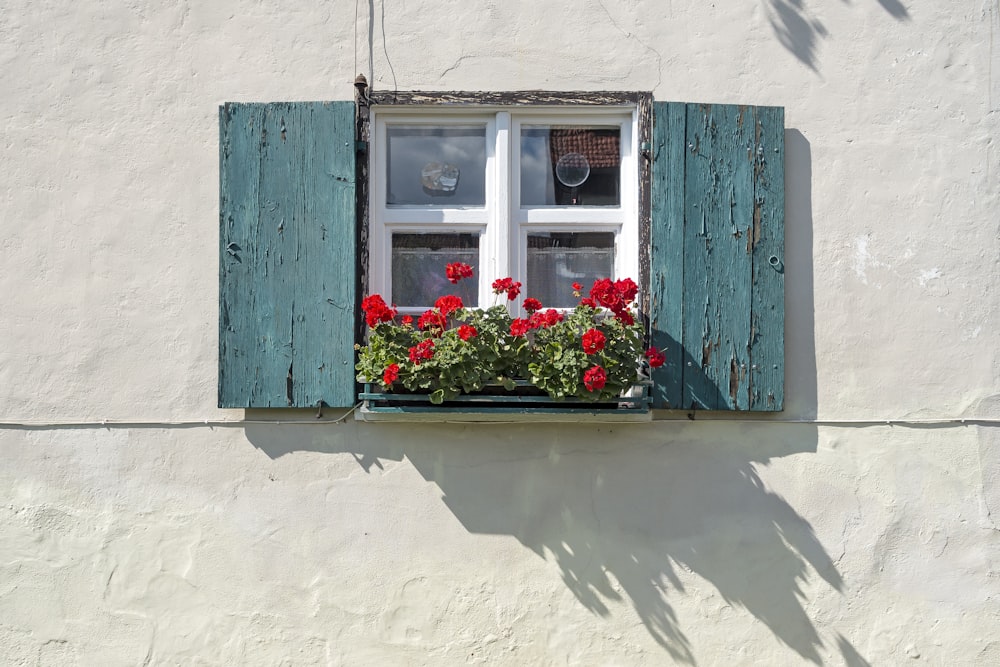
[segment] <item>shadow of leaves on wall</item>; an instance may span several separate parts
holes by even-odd
[[[910,21],[910,16],[908,10],[899,0],[878,0],[878,3],[893,17],[901,21]]]
[[[818,40],[825,37],[829,34],[821,22],[808,16],[803,4],[802,0],[767,0],[769,22],[779,42],[797,58],[814,71],[818,71],[818,66],[816,53]]]
[[[824,25],[806,8],[804,0],[766,0],[765,4],[769,22],[779,42],[798,59],[818,74],[819,66],[817,52],[819,40],[829,37],[829,33]],[[909,21],[911,17],[907,9],[900,0],[877,0],[878,4],[897,21]]]
[[[832,562],[806,522],[787,503],[763,485],[755,466],[772,456],[815,449],[815,432],[808,427],[790,429],[780,442],[763,443],[741,427],[703,424],[696,432],[689,426],[681,427],[686,436],[666,435],[676,424],[641,427],[600,427],[600,438],[608,445],[578,446],[572,429],[542,429],[542,438],[525,428],[515,442],[497,442],[497,449],[468,451],[464,444],[444,445],[435,457],[407,456],[424,477],[440,486],[445,504],[470,532],[511,535],[540,556],[556,560],[564,582],[582,604],[601,616],[610,613],[606,601],[628,599],[651,635],[677,660],[692,664],[696,661],[670,600],[685,593],[718,608],[711,590],[687,591],[682,581],[690,572],[711,583],[726,605],[743,607],[765,623],[778,638],[808,660],[819,663],[820,637],[804,610],[802,584],[813,570],[838,591],[844,586]],[[712,446],[705,447],[705,430],[718,432]],[[747,458],[756,449],[760,456]]]
[[[815,451],[817,435],[814,425],[685,421],[614,425],[496,424],[363,425],[349,423],[324,435],[313,429],[290,429],[277,425],[247,425],[247,437],[273,459],[296,449],[350,454],[367,470],[381,466],[381,460],[408,461],[422,477],[440,488],[443,503],[469,533],[512,536],[541,558],[557,564],[563,582],[585,608],[600,616],[610,616],[616,601],[630,604],[650,634],[676,662],[698,663],[674,606],[679,597],[686,597],[685,612],[702,614],[706,622],[720,622],[741,607],[765,624],[777,639],[806,660],[820,664],[824,640],[807,613],[807,591],[820,578],[834,590],[844,592],[844,582],[810,525],[786,500],[765,485],[758,470],[776,458]]]

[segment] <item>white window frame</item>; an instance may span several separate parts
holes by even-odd
[[[495,279],[510,276],[526,285],[522,296],[532,296],[527,280],[526,240],[530,232],[611,232],[615,234],[615,263],[613,279],[629,278],[640,281],[639,233],[640,219],[639,110],[635,104],[582,106],[569,104],[554,106],[467,106],[452,108],[435,105],[376,105],[371,109],[371,148],[369,152],[369,291],[391,297],[391,236],[394,232],[427,233],[480,233],[478,282],[480,307],[488,306],[494,298],[489,284]],[[524,125],[576,125],[620,128],[620,197],[619,206],[520,206],[519,136]],[[387,155],[386,127],[390,125],[411,126],[486,126],[486,189],[484,206],[386,205]],[[416,315],[430,304],[417,307],[401,307],[399,311]]]

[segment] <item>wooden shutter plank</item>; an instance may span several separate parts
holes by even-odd
[[[653,103],[652,158],[651,208],[653,215],[651,229],[650,275],[651,283],[651,344],[664,352],[666,360],[662,367],[652,371],[653,387],[652,392],[653,406],[659,408],[682,408],[683,388],[684,349],[682,345],[683,335],[684,161],[687,114],[685,103]]]
[[[779,107],[756,107],[756,155],[754,169],[753,296],[751,311],[751,335],[750,410],[774,411],[783,409],[784,360],[784,109]]]
[[[267,319],[273,315],[273,310],[256,308],[259,299],[264,302],[272,300],[265,293],[246,290],[246,286],[257,283],[257,274],[262,272],[259,252],[264,245],[259,238],[261,206],[260,187],[265,114],[263,106],[229,105],[220,109],[220,349],[219,407],[246,407],[256,404],[277,404],[284,392],[261,383],[258,373],[261,358],[275,355],[273,339],[283,337]],[[263,333],[260,337],[243,335],[252,324]],[[266,367],[275,363],[270,360],[261,364]],[[269,398],[265,393],[270,390],[274,393]],[[254,322],[257,316],[265,321]]]
[[[695,361],[692,371],[685,374],[684,405],[710,409],[745,409],[748,403],[747,352],[750,331],[751,259],[746,241],[752,222],[753,186],[752,182],[753,124],[746,107],[688,104],[687,144],[685,190],[685,317],[684,348]]]
[[[254,307],[246,312],[245,327],[257,333],[252,338],[247,371],[254,374],[253,383],[247,407],[281,407],[290,404],[286,382],[281,382],[292,366],[292,310],[294,303],[291,293],[297,277],[294,264],[295,252],[294,232],[286,228],[284,218],[288,214],[286,198],[297,195],[291,164],[285,164],[294,158],[284,141],[279,140],[281,130],[279,120],[286,105],[268,106],[263,108],[249,109],[259,134],[260,155],[257,170],[256,201],[248,202],[247,219],[253,220],[254,228],[245,232],[253,238],[247,250],[251,271],[250,282],[236,287],[247,290],[241,294]]]
[[[326,103],[228,104],[220,110],[220,350],[219,407],[313,407],[321,401],[332,406],[350,406],[354,399],[354,316],[356,260],[354,109],[350,102]]]
[[[305,168],[301,175],[304,196],[295,203],[295,217],[304,223],[295,226],[297,262],[305,271],[294,284],[293,351],[292,393],[298,405],[313,406],[320,401],[333,406],[349,406],[355,402],[354,355],[356,260],[354,104],[345,103],[296,109],[314,117],[296,124],[302,133],[309,127],[309,136],[290,136],[289,143],[300,138]]]

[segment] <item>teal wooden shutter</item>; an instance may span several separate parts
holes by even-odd
[[[667,363],[654,373],[654,408],[775,411],[783,408],[784,344],[784,113],[782,108],[654,102],[651,246],[651,342],[666,351]]]
[[[351,406],[355,396],[354,365],[355,300],[357,279],[355,178],[356,172],[355,110],[351,102],[311,103],[227,104],[220,108],[220,246],[219,407],[238,408],[313,407],[322,402],[330,406]]]

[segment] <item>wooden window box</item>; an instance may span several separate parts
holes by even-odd
[[[650,421],[650,381],[638,381],[616,401],[594,402],[575,400],[555,400],[522,379],[512,391],[499,386],[483,392],[461,395],[437,405],[431,403],[429,394],[383,391],[379,385],[367,384],[357,398],[364,403],[358,413],[359,419],[366,421],[551,421],[555,422],[606,421]]]

